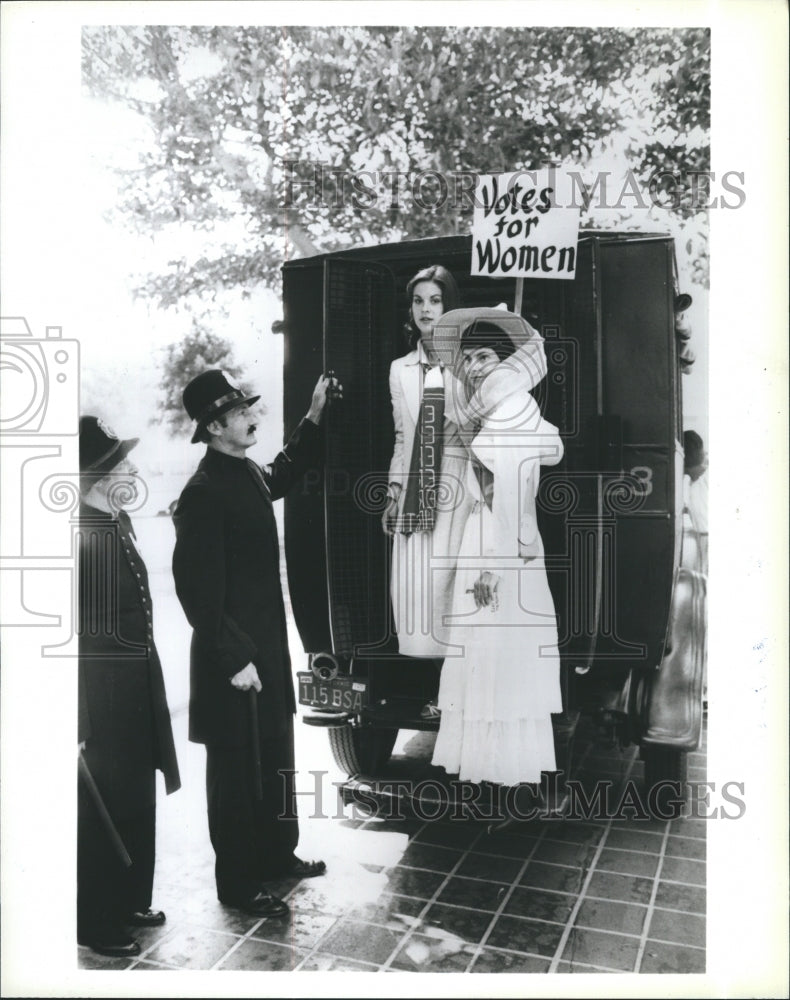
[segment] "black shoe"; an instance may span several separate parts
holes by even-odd
[[[287,869],[287,875],[291,877],[304,878],[310,878],[324,875],[326,872],[326,866],[325,862],[321,860],[313,861],[305,861],[295,857]]]
[[[164,912],[160,910],[151,910],[150,908],[144,911],[136,911],[129,915],[127,923],[134,926],[141,926],[146,927],[163,925],[166,920],[166,916]]]
[[[268,882],[280,878],[314,878],[318,875],[324,875],[326,872],[326,864],[322,861],[302,861],[301,858],[293,857],[291,860],[275,871],[265,880]]]
[[[290,912],[288,905],[282,900],[262,888],[253,896],[241,899],[227,898],[220,897],[220,902],[224,905],[231,906],[260,917],[271,917],[284,916]]]
[[[140,954],[140,944],[129,935],[119,931],[111,934],[97,934],[82,936],[78,939],[78,943],[89,947],[96,953],[110,957],[129,958],[135,957]]]

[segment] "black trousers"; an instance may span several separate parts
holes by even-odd
[[[256,797],[254,762],[251,748],[230,748],[207,745],[206,782],[209,832],[215,855],[215,874],[218,898],[224,901],[235,901],[255,894],[266,880],[275,877],[290,860],[298,842],[298,823],[292,796],[294,765],[293,736],[293,720],[289,717],[286,734],[276,740],[260,740],[263,774],[262,799]]]
[[[131,867],[124,867],[101,822],[95,805],[80,780],[78,787],[77,888],[77,927],[79,940],[88,939],[97,934],[111,934],[121,929],[131,913],[149,908],[151,904],[155,859],[155,830],[156,808],[155,803],[127,817],[113,817],[114,824],[133,862]]]

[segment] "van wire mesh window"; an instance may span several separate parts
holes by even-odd
[[[389,574],[389,540],[381,528],[381,510],[375,504],[377,475],[385,491],[393,443],[392,411],[389,395],[389,367],[398,350],[395,344],[396,310],[394,277],[386,266],[368,262],[342,261],[330,258],[325,263],[324,370],[335,370],[345,389],[342,403],[331,408],[326,424],[325,504],[328,580],[333,651],[353,656],[358,646],[385,643],[390,633]]]

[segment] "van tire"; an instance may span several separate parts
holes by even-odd
[[[398,729],[383,729],[361,728],[345,725],[327,729],[330,746],[336,765],[350,777],[362,774],[373,776],[389,761],[398,733]]]
[[[688,792],[688,756],[685,751],[664,747],[651,746],[642,748],[641,755],[644,762],[645,789],[648,811],[660,819],[677,819],[682,814]],[[655,787],[667,782],[672,783],[659,788]]]

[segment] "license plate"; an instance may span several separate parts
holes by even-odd
[[[367,689],[367,682],[352,677],[341,675],[329,680],[321,680],[310,672],[297,672],[299,688],[299,703],[307,706],[345,712],[360,712],[363,706]]]

